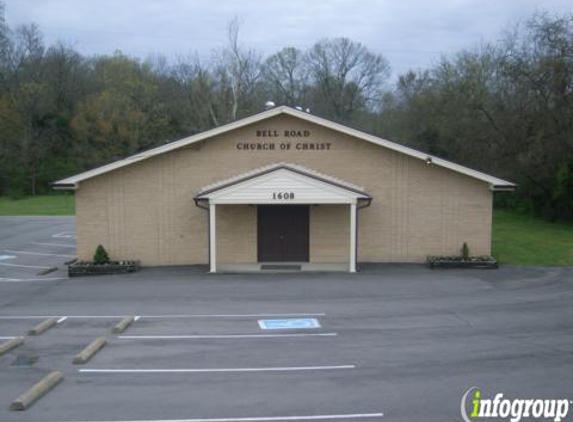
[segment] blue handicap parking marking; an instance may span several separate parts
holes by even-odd
[[[291,319],[269,320],[260,320],[258,321],[260,328],[264,330],[281,329],[303,329],[320,328],[321,326],[317,319],[313,318],[304,318],[302,319]]]

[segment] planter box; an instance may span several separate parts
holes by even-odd
[[[497,261],[493,257],[489,256],[470,257],[467,261],[459,257],[428,256],[427,263],[431,269],[440,268],[473,268],[492,269],[496,269],[499,267]]]
[[[69,277],[90,275],[111,274],[118,274],[131,273],[139,270],[140,266],[139,261],[127,261],[111,262],[108,264],[98,265],[91,262],[78,261],[68,266],[68,273]]]

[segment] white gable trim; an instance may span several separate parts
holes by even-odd
[[[199,192],[198,196],[202,196],[208,193],[236,183],[274,171],[282,168],[286,168],[293,172],[298,173],[315,178],[326,182],[367,196],[363,187],[342,180],[316,171],[300,165],[291,163],[281,162],[254,169],[249,171],[209,185],[202,188]]]
[[[267,171],[227,184],[223,183],[221,187],[208,190],[197,196],[195,200],[208,200],[210,204],[271,204],[278,205],[301,204],[356,204],[359,199],[371,199],[367,194],[352,190],[324,179],[320,180],[311,175],[307,175],[282,165],[273,170]]]
[[[240,120],[176,141],[85,172],[56,182],[52,186],[61,189],[77,189],[80,182],[105,173],[152,157],[161,154],[178,149],[239,128],[282,114],[292,116],[348,135],[407,155],[441,167],[446,168],[490,184],[491,190],[510,190],[514,188],[515,184],[457,164],[369,134],[342,125],[286,106],[280,106]]]

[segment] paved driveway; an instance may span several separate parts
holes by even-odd
[[[0,337],[19,336],[49,316],[61,322],[41,336],[26,337],[24,345],[0,357],[0,421],[238,421],[440,421],[460,421],[460,399],[466,390],[477,385],[486,399],[499,392],[510,398],[573,398],[573,270],[504,267],[499,270],[433,271],[417,265],[367,266],[361,274],[291,274],[209,275],[200,267],[145,269],[133,275],[67,279],[62,274],[44,279],[32,273],[3,273],[3,279],[43,279],[28,282],[0,281]],[[13,228],[0,219],[0,233],[13,233],[1,247],[36,252],[36,243],[73,243],[73,237],[48,238],[56,234],[73,236],[73,219],[32,219]],[[8,411],[9,402],[53,369],[64,372],[64,381],[25,412]],[[268,319],[315,319],[319,327],[262,330],[258,321]],[[86,365],[71,365],[72,358],[89,342],[104,335],[109,343]],[[60,263],[65,258],[37,255],[38,259],[19,257],[9,262],[42,266]],[[111,328],[126,314],[139,317],[123,334],[111,334]],[[74,255],[70,249],[54,255]]]

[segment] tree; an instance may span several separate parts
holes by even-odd
[[[0,193],[12,196],[17,197],[27,190],[26,175],[19,163],[20,163],[20,141],[23,135],[24,127],[20,113],[11,96],[6,93],[1,93],[0,98]]]
[[[501,71],[507,88],[513,100],[510,106],[512,120],[516,123],[512,126],[520,135],[519,143],[515,142],[514,169],[523,188],[518,194],[518,198],[530,210],[553,220],[559,218],[573,219],[573,142],[570,134],[573,133],[573,16],[552,17],[544,13],[538,13],[525,24],[525,29],[519,28],[507,37],[503,46],[505,57]]]
[[[165,115],[165,109],[158,96],[158,85],[154,75],[148,67],[140,65],[138,61],[125,56],[118,52],[114,56],[98,58],[93,64],[93,77],[99,86],[98,90],[84,99],[78,106],[71,123],[77,141],[75,151],[80,160],[78,164],[80,168],[87,168],[145,150],[165,141],[166,135],[170,132],[169,117]]]
[[[261,58],[259,53],[253,49],[244,49],[239,42],[239,34],[241,25],[238,18],[234,18],[229,24],[227,29],[228,45],[219,53],[219,62],[214,71],[214,75],[217,82],[216,88],[226,97],[229,110],[222,111],[225,121],[232,121],[238,118],[260,110],[262,106],[261,93],[259,82],[259,78],[261,74]]]
[[[177,92],[171,92],[170,100],[176,99],[177,109],[173,111],[186,129],[187,134],[202,131],[220,125],[220,111],[225,109],[224,101],[219,90],[216,89],[217,81],[211,71],[203,65],[197,56],[180,58],[171,71],[172,77],[175,82],[173,89]]]
[[[515,181],[519,187],[512,197],[499,196],[498,203],[552,219],[573,219],[573,140],[570,135],[573,131],[573,16],[551,17],[545,14],[536,14],[529,21],[509,32],[503,42],[460,52],[452,56],[443,58],[437,65],[425,72],[411,72],[400,77],[394,92],[386,97],[380,116],[381,126],[390,136],[396,136],[417,147],[471,167]]]
[[[349,121],[355,111],[371,106],[375,106],[380,99],[381,91],[384,82],[389,77],[390,69],[387,61],[380,55],[373,54],[363,45],[345,38],[338,38],[333,40],[325,39],[315,44],[307,54],[306,61],[314,88],[313,109],[319,111],[340,121]]]
[[[281,50],[277,53],[269,57],[265,62],[263,72],[268,92],[268,98],[279,104],[284,104],[292,106],[301,106],[307,103],[306,94],[306,88],[308,77],[308,72],[304,60],[304,53],[300,50],[293,47],[288,47]]]

